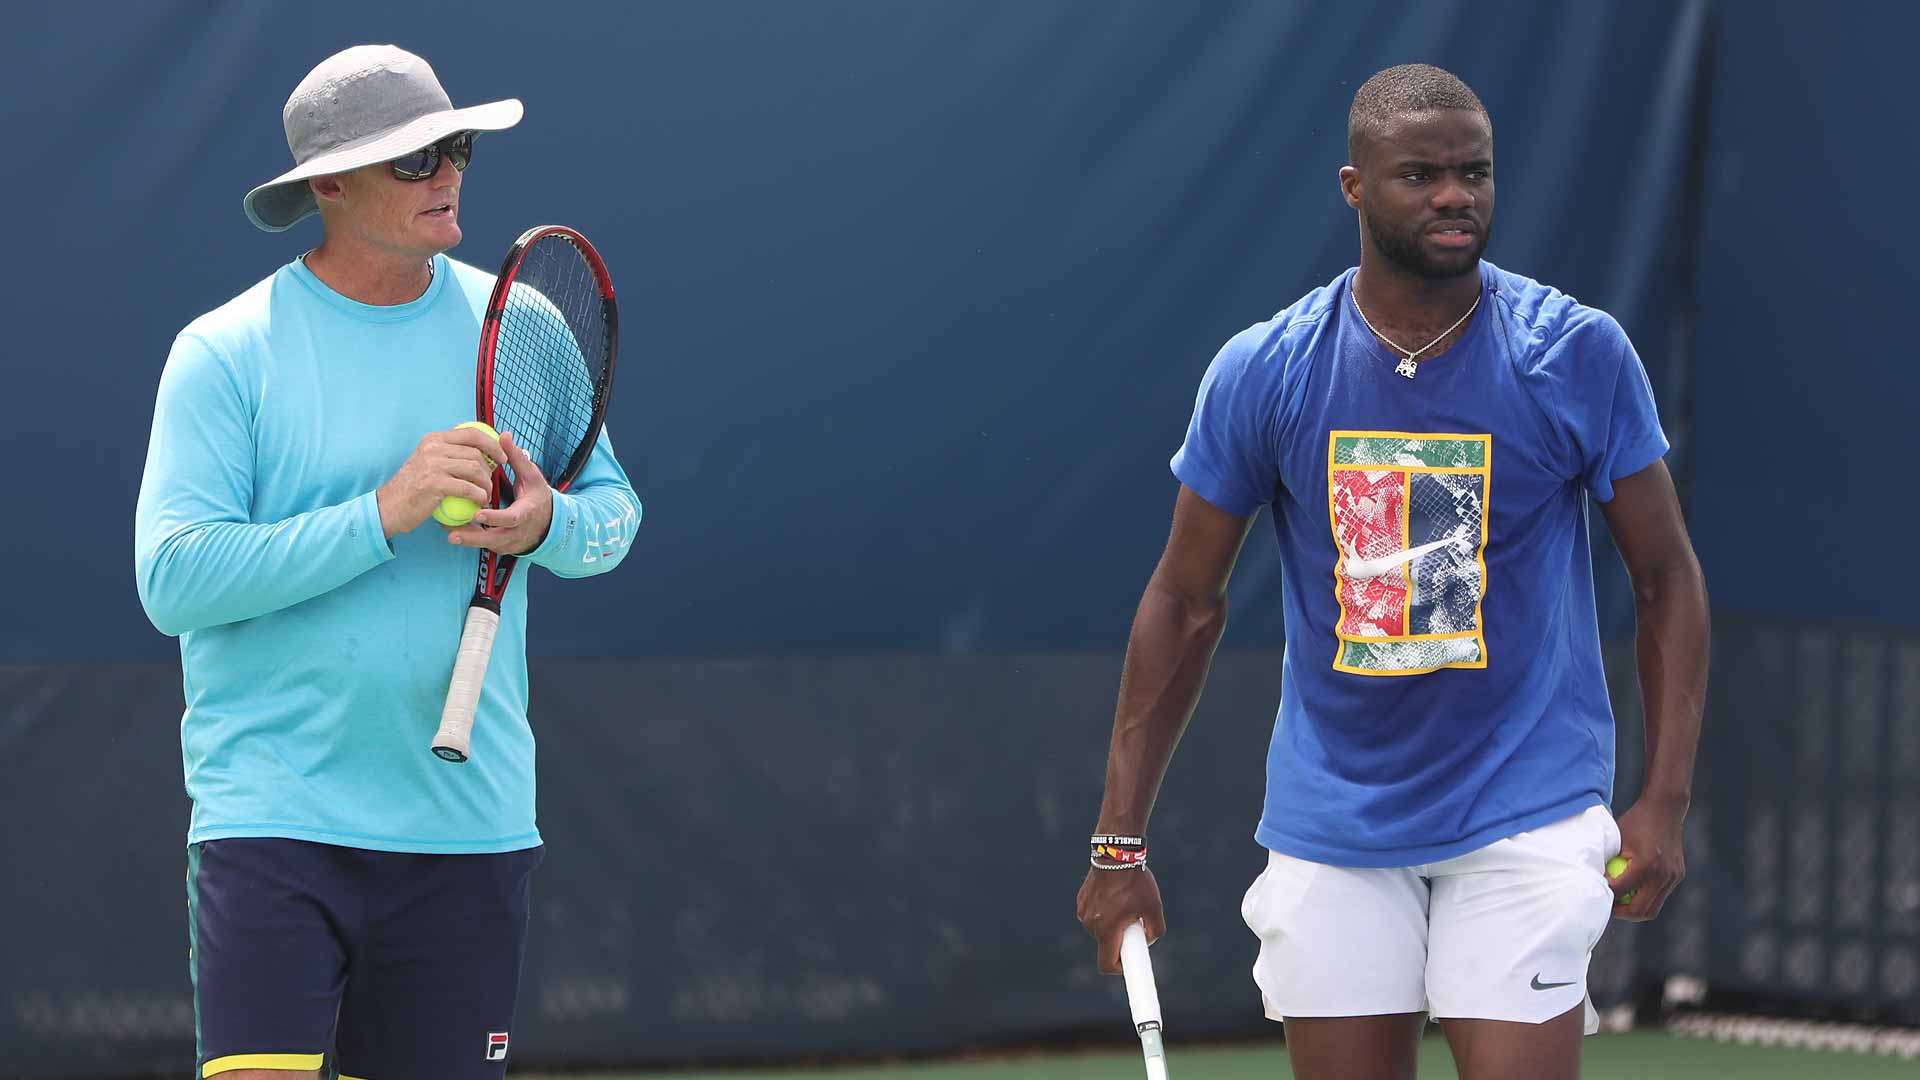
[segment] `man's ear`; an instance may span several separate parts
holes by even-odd
[[[1350,165],[1342,167],[1339,171],[1339,183],[1345,200],[1350,207],[1359,209],[1361,205],[1360,197],[1361,177],[1358,169]]]
[[[317,200],[322,203],[337,203],[345,199],[344,186],[339,174],[330,174],[308,179],[307,184]]]

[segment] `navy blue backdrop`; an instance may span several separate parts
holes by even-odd
[[[1324,9],[1254,3],[1181,12],[1158,5],[893,5],[828,3],[586,4],[566,19],[528,19],[519,5],[138,5],[104,34],[95,19],[50,8],[12,42],[4,77],[14,149],[2,167],[30,251],[4,301],[29,336],[10,347],[36,408],[13,411],[8,445],[62,451],[68,471],[24,470],[25,501],[59,515],[14,540],[30,565],[75,567],[45,619],[0,626],[0,654],[16,660],[166,659],[173,648],[145,625],[129,587],[130,522],[155,379],[174,331],[318,241],[316,221],[281,236],[255,232],[238,209],[243,191],[288,167],[278,110],[306,68],[339,45],[392,40],[426,54],[458,102],[521,96],[528,116],[516,130],[482,137],[463,194],[464,260],[490,269],[525,224],[561,220],[597,239],[623,297],[625,371],[610,417],[649,513],[636,556],[619,576],[542,598],[537,648],[552,655],[665,655],[1114,647],[1123,638],[1138,584],[1161,542],[1174,484],[1166,470],[1203,366],[1221,342],[1352,263],[1358,240],[1336,186],[1350,93],[1379,65],[1414,56],[1465,72],[1494,112],[1502,187],[1495,260],[1614,310],[1657,370],[1669,363],[1676,211],[1702,26],[1697,5],[1394,5]],[[1241,645],[1279,642],[1278,612],[1247,604],[1233,634]],[[595,613],[616,599],[647,617],[608,621]],[[1242,583],[1272,582],[1263,544]]]
[[[1920,513],[1900,470],[1920,411],[1920,371],[1907,329],[1915,231],[1895,194],[1920,163],[1920,150],[1903,119],[1907,62],[1896,41],[1920,31],[1920,11],[1909,5],[1838,5],[1817,12],[1792,4],[1727,5],[1714,48],[1692,330],[1691,525],[1715,598],[1715,675],[1704,751],[1708,846],[1715,860],[1708,964],[1714,995],[1732,1007],[1920,1021],[1920,698],[1920,577],[1885,560],[1920,523]]]
[[[1375,69],[1415,59],[1443,64],[1472,82],[1494,117],[1501,201],[1491,258],[1616,313],[1653,373],[1732,657],[1875,650],[1890,726],[1901,722],[1920,577],[1829,557],[1920,524],[1887,468],[1919,387],[1896,319],[1906,252],[1869,191],[1913,172],[1915,150],[1888,142],[1867,104],[1896,102],[1892,45],[1920,29],[1910,11],[1810,13],[1786,3],[983,4],[587,2],[534,17],[524,4],[345,2],[323,6],[183,3],[23,10],[0,48],[1,179],[21,260],[1,269],[11,553],[20,569],[0,621],[0,746],[14,765],[5,924],[40,928],[0,968],[0,1059],[48,1076],[181,1067],[193,1032],[185,977],[176,646],[144,622],[131,585],[131,513],[159,369],[176,330],[318,241],[317,224],[270,236],[246,223],[241,194],[288,166],[278,110],[310,65],[346,44],[392,41],[427,55],[457,103],[520,96],[526,122],[481,140],[463,191],[464,260],[489,269],[525,225],[559,220],[595,238],[622,294],[623,370],[610,421],[648,515],[619,573],[577,585],[530,574],[546,862],[515,1044],[520,1061],[682,1060],[948,1049],[1114,1027],[1117,988],[1098,979],[1070,910],[1128,623],[1165,532],[1175,487],[1167,470],[1203,367],[1221,342],[1352,263],[1358,238],[1335,185],[1350,94]],[[1259,1029],[1237,899],[1260,862],[1251,840],[1282,635],[1266,526],[1242,557],[1226,650],[1155,818],[1176,932],[1159,951],[1170,1015],[1195,1035]],[[1705,897],[1738,898],[1742,838],[1731,810],[1672,925],[1604,947],[1595,993],[1615,1001],[1668,970],[1743,972],[1743,915],[1721,918],[1704,946]],[[1748,629],[1759,618],[1842,620],[1854,635],[1827,646]],[[1616,643],[1632,628],[1622,573],[1610,554],[1600,562],[1603,621]],[[1746,801],[1769,765],[1732,743],[1715,778]],[[1627,655],[1615,648],[1627,799],[1637,734]],[[1895,911],[1845,943],[1914,950],[1913,928]],[[805,837],[778,861],[740,840],[769,819]],[[1908,744],[1889,726],[1866,764],[1883,787]],[[953,865],[919,855],[929,829],[960,837]],[[1890,965],[1850,999],[1871,1007],[1900,986]]]

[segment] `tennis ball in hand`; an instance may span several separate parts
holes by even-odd
[[[432,514],[436,521],[451,528],[467,525],[477,513],[478,505],[472,500],[456,496],[446,496]],[[497,439],[498,435],[489,425],[477,420],[460,423],[456,428],[476,428]],[[488,458],[488,467],[493,468],[496,464]]]
[[[1629,865],[1629,859],[1616,855],[1608,860],[1605,866],[1606,876],[1610,879],[1617,878],[1626,871]],[[1625,905],[1631,902],[1637,893],[1637,889],[1616,898],[1616,906]]]

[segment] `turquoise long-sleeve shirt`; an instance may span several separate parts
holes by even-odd
[[[395,306],[364,305],[334,292],[297,261],[183,329],[161,377],[137,515],[135,550],[138,595],[156,628],[180,638],[185,703],[181,734],[186,785],[193,807],[188,843],[240,835],[282,837],[379,850],[450,853],[503,852],[537,845],[534,741],[527,717],[526,578],[534,565],[570,579],[604,573],[620,562],[642,510],[605,433],[568,493],[556,493],[548,538],[520,564],[508,592],[476,719],[470,762],[450,765],[430,753],[477,570],[476,551],[451,545],[435,522],[389,540],[383,536],[375,494],[427,432],[449,428],[473,415],[474,352],[494,276],[438,255],[431,285],[418,300]]]

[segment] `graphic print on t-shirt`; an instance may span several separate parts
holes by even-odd
[[[1334,668],[1343,672],[1380,676],[1421,674],[1448,667],[1483,668],[1487,664],[1481,607],[1486,582],[1485,554],[1492,438],[1487,434],[1431,434],[1335,430],[1329,440],[1329,512],[1338,552],[1334,583],[1340,610]]]

